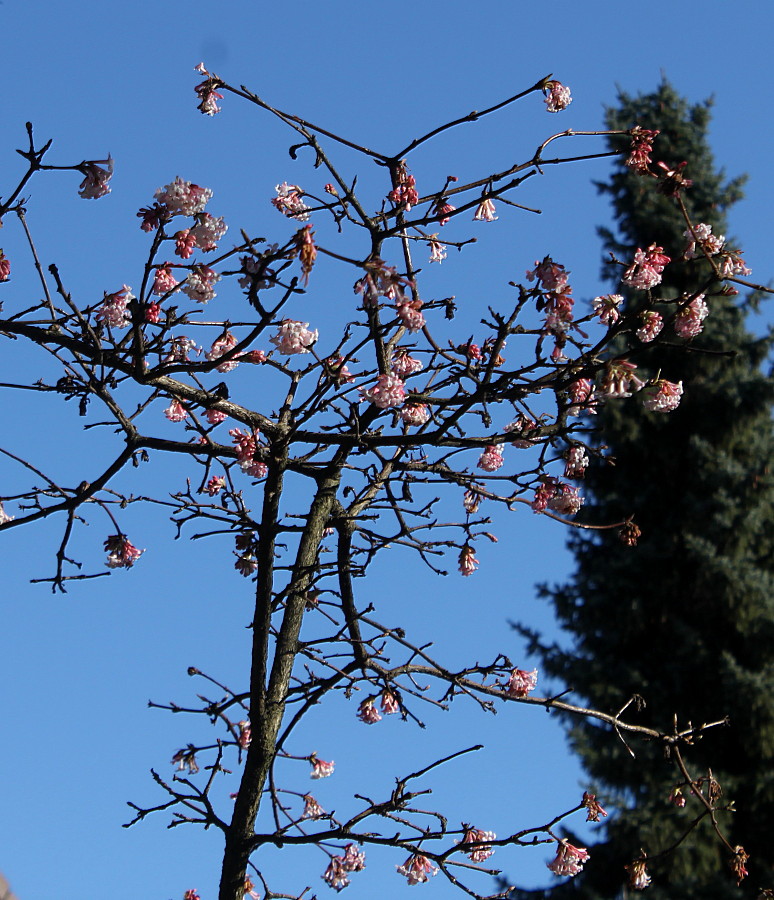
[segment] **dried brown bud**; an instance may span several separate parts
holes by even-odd
[[[629,518],[619,530],[618,535],[621,541],[627,546],[632,547],[636,546],[641,535],[641,531],[637,525]]]

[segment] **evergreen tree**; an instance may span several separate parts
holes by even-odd
[[[586,477],[586,523],[611,523],[633,514],[643,534],[637,547],[624,546],[613,531],[574,531],[570,541],[577,568],[569,584],[541,590],[554,605],[558,621],[572,638],[572,647],[548,646],[527,631],[544,672],[558,678],[594,706],[616,713],[636,693],[647,702],[636,721],[666,729],[675,715],[680,726],[728,717],[732,727],[715,729],[688,752],[694,775],[711,770],[737,811],[720,815],[733,840],[750,854],[750,876],[739,890],[728,868],[729,852],[707,839],[710,823],[706,818],[675,853],[659,860],[658,854],[677,840],[701,811],[697,800],[689,796],[683,810],[670,805],[668,797],[678,777],[661,746],[637,746],[635,760],[623,742],[614,743],[591,721],[570,727],[570,738],[602,800],[611,803],[611,815],[584,873],[554,892],[608,899],[619,895],[627,876],[623,867],[644,849],[652,858],[650,898],[740,897],[771,885],[774,850],[774,564],[771,404],[774,384],[761,372],[770,344],[745,330],[746,304],[722,292],[717,281],[706,290],[710,313],[700,334],[687,344],[677,338],[666,347],[636,349],[627,357],[648,373],[683,383],[685,393],[678,409],[667,415],[635,410],[634,401],[610,400],[600,411],[608,461],[593,462]],[[665,81],[651,94],[634,97],[621,93],[619,106],[607,110],[607,127],[660,129],[652,156],[673,168],[685,160],[693,186],[681,193],[693,222],[711,224],[714,235],[726,233],[725,211],[740,199],[743,179],[728,181],[715,167],[707,136],[711,104],[690,105]],[[655,181],[619,164],[610,182],[597,187],[612,200],[618,232],[601,231],[607,249],[621,262],[655,242],[673,259],[653,295],[667,300],[705,288],[712,273],[708,262],[693,268],[680,261],[687,243],[675,200],[654,189]],[[644,291],[626,294],[629,312],[643,302]],[[620,280],[621,265],[610,261],[603,272]]]

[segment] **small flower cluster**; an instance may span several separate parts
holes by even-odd
[[[396,867],[398,873],[406,878],[410,886],[427,882],[429,878],[437,874],[438,868],[433,865],[427,857],[421,854],[413,854],[401,865]]]
[[[10,276],[11,266],[10,260],[5,255],[1,247],[0,249],[0,282],[8,280]]]
[[[310,207],[302,200],[303,190],[297,185],[291,185],[286,182],[276,185],[275,190],[278,196],[271,200],[272,205],[287,217],[295,219],[299,221],[309,221],[309,216],[308,211]]]
[[[258,446],[257,442],[258,432],[246,433],[238,429],[232,429],[228,432],[236,446],[237,458],[243,472],[252,477],[258,478],[265,477],[268,471],[267,465],[259,460],[254,459]]]
[[[355,844],[347,844],[343,856],[333,856],[326,871],[322,877],[327,884],[338,892],[342,890],[350,884],[347,873],[361,871],[365,868],[365,854],[357,848]]]
[[[251,576],[258,570],[258,563],[255,553],[256,546],[254,533],[250,531],[245,531],[236,535],[235,540],[235,553],[236,559],[234,567],[240,575],[246,578]],[[264,464],[258,463],[253,463],[253,467],[261,466]],[[248,730],[248,738],[251,738],[251,732]],[[244,723],[249,729],[249,723]],[[240,723],[240,733],[242,726],[243,723]]]
[[[146,551],[137,549],[123,534],[116,534],[108,537],[104,542],[104,548],[108,555],[106,562],[107,568],[131,568],[135,561]]]
[[[589,464],[589,457],[587,456],[585,448],[579,445],[575,445],[567,449],[565,456],[565,467],[564,478],[581,479],[585,478],[585,471]]]
[[[490,222],[494,221],[498,218],[495,214],[495,207],[494,202],[488,198],[480,201],[473,218],[474,221],[481,221]]]
[[[78,167],[80,171],[84,174],[84,178],[79,187],[78,193],[81,198],[88,199],[99,199],[110,192],[109,182],[113,175],[114,165],[113,158],[109,154],[107,160],[89,161]]]
[[[462,549],[459,556],[458,567],[461,574],[466,577],[472,574],[477,568],[479,564],[479,560],[475,557],[473,548],[467,543]]]
[[[310,352],[310,348],[318,339],[318,331],[308,329],[309,323],[286,319],[279,326],[277,335],[269,339],[281,354],[287,356],[297,354],[305,354]]]
[[[518,449],[526,449],[536,445],[538,441],[528,437],[529,433],[537,429],[538,425],[534,420],[522,413],[518,415],[515,421],[505,426],[504,431],[518,436],[511,441],[511,446]]]
[[[625,866],[625,868],[629,873],[629,886],[635,890],[644,890],[651,883],[651,879],[646,870],[646,858],[640,858]]]
[[[558,81],[553,80],[547,82],[543,87],[547,111],[553,113],[566,109],[572,101],[571,92],[569,88]]]
[[[312,770],[309,776],[313,779],[319,779],[331,776],[333,774],[335,763],[332,761],[325,761],[320,759],[314,754],[308,759],[312,766]]]
[[[663,248],[653,243],[645,250],[638,248],[635,254],[633,263],[627,269],[623,276],[624,283],[639,290],[647,290],[657,286],[661,281],[664,268],[672,260],[663,253]]]
[[[639,317],[641,324],[636,333],[639,340],[644,343],[648,343],[654,340],[662,330],[663,326],[663,318],[658,312],[651,310],[641,312]]]
[[[597,297],[591,302],[595,313],[598,316],[600,323],[611,326],[620,320],[620,307],[623,301],[622,295],[616,294],[610,294]]]
[[[399,274],[396,268],[389,266],[379,257],[373,257],[364,264],[366,274],[356,282],[353,288],[354,292],[363,296],[363,307],[370,308],[376,306],[382,296],[397,303],[405,302],[405,289],[413,286],[413,281]]]
[[[196,747],[190,743],[187,748],[178,750],[172,758],[171,763],[176,765],[178,771],[183,771],[187,770],[189,774],[195,774],[200,770],[196,758]]]
[[[178,175],[174,181],[157,190],[153,196],[169,215],[180,215],[192,217],[203,212],[206,205],[214,194],[211,190],[184,180]]]
[[[690,339],[698,335],[703,329],[703,322],[709,314],[709,309],[703,294],[699,294],[677,313],[674,323],[674,331],[680,338]]]
[[[205,354],[208,361],[214,361],[219,359],[232,351],[238,342],[236,337],[230,331],[226,331],[214,341],[209,351]],[[239,353],[221,363],[216,368],[218,372],[225,373],[232,371],[239,365]]]
[[[4,510],[3,504],[0,500],[0,525],[13,521],[15,517],[9,514]]]
[[[585,863],[589,858],[589,854],[585,848],[578,848],[571,844],[566,839],[558,842],[556,857],[551,862],[547,863],[547,867],[555,874],[561,876],[574,876],[581,872]]]
[[[367,390],[361,388],[362,399],[367,400],[383,410],[399,406],[405,401],[406,391],[404,383],[398,376],[391,374],[381,374],[373,387]]]
[[[596,415],[596,411],[597,402],[595,388],[593,382],[587,378],[581,378],[570,383],[567,388],[571,404],[568,410],[568,416],[578,417],[582,415]]]
[[[403,207],[406,211],[410,211],[412,207],[418,203],[419,196],[415,186],[416,182],[414,176],[410,175],[407,168],[406,161],[402,160],[398,164],[395,177],[397,183],[387,196],[389,200],[399,207]]]
[[[214,284],[220,280],[220,275],[207,266],[200,265],[194,266],[181,288],[182,291],[193,300],[201,304],[205,304],[216,296],[214,288]]]
[[[515,668],[511,672],[507,684],[501,685],[506,696],[513,698],[524,698],[537,687],[538,670],[527,671]]]
[[[688,245],[684,253],[684,259],[689,260],[705,254],[712,256],[719,254],[725,245],[725,235],[712,235],[712,226],[704,223],[700,223],[687,230],[682,234],[688,240]]]
[[[651,162],[651,156],[653,141],[660,131],[644,129],[640,126],[636,126],[630,130],[631,140],[630,154],[625,163],[629,167],[639,174],[649,174],[649,166]]]
[[[401,419],[406,426],[416,427],[420,427],[428,422],[431,414],[427,404],[412,402],[407,404],[401,409],[400,414]]]
[[[596,795],[586,791],[583,795],[582,802],[582,806],[587,809],[587,816],[586,821],[597,822],[601,821],[599,816],[606,817],[608,813],[604,810],[596,799]]]
[[[683,392],[682,380],[676,384],[663,379],[657,379],[643,389],[643,405],[648,411],[661,412],[670,412],[678,408]]]
[[[605,395],[612,398],[627,398],[632,396],[630,387],[639,392],[644,386],[645,382],[635,375],[636,365],[625,360],[620,359],[609,362],[606,367],[601,387]]]
[[[197,107],[204,115],[212,116],[221,111],[216,101],[224,99],[222,94],[215,90],[223,84],[206,69],[202,61],[195,67],[195,71],[206,76],[205,81],[195,87],[195,91],[200,101]]]
[[[120,290],[110,294],[105,293],[102,304],[97,313],[97,320],[103,322],[111,328],[122,328],[128,326],[131,321],[131,315],[128,309],[128,305],[132,300],[136,299],[128,285],[124,284]]]
[[[489,831],[483,831],[475,828],[469,825],[462,825],[465,830],[461,843],[474,845],[466,852],[471,861],[478,863],[484,862],[494,854],[495,850],[491,845],[479,843],[481,842],[490,842],[496,840],[496,833]]]

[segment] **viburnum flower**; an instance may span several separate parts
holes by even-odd
[[[171,763],[176,765],[179,771],[187,770],[190,774],[195,774],[199,771],[199,767],[195,757],[196,749],[194,745],[190,744],[186,748],[178,750],[172,758]]]
[[[501,685],[506,695],[513,698],[524,698],[537,687],[538,670],[527,671],[515,668],[511,672],[508,682],[504,685]]]
[[[625,866],[625,868],[629,873],[629,886],[636,890],[644,890],[651,883],[651,879],[646,870],[646,862],[645,858],[640,858]]]
[[[642,324],[637,330],[636,334],[639,340],[645,343],[651,342],[661,331],[663,327],[663,320],[661,315],[655,311],[649,310],[641,313],[639,318]]]
[[[190,352],[195,351],[198,355],[201,351],[201,348],[197,348],[197,346],[193,340],[183,335],[172,338],[169,347],[169,351],[164,360],[165,363],[175,363],[188,362]]]
[[[566,109],[572,101],[571,92],[569,88],[558,81],[553,80],[547,82],[543,87],[543,92],[545,95],[545,100],[547,111],[553,113]]]
[[[625,360],[615,360],[608,363],[601,386],[604,393],[608,396],[614,398],[627,398],[632,395],[630,389],[631,385],[636,392],[642,389],[645,383],[633,374],[638,369],[636,365]]]
[[[650,289],[661,283],[664,268],[670,262],[670,258],[663,253],[663,248],[653,243],[644,251],[638,247],[633,262],[623,275],[623,282],[637,289],[644,290]]]
[[[411,333],[415,333],[421,330],[426,324],[424,316],[421,311],[422,302],[419,300],[410,300],[404,299],[396,301],[396,306],[399,317],[404,327]]]
[[[226,484],[225,476],[213,476],[207,483],[202,490],[210,496],[214,496],[220,493],[221,490],[225,488]]]
[[[658,191],[670,197],[675,197],[679,196],[680,191],[692,187],[693,181],[684,176],[683,172],[687,165],[687,161],[681,162],[672,169],[663,161],[659,161],[656,165],[661,169],[663,173],[657,186]]]
[[[539,441],[530,439],[526,436],[538,427],[535,421],[521,412],[517,417],[515,421],[505,426],[504,431],[517,436],[511,442],[511,446],[520,449],[527,449],[536,445]]]
[[[173,182],[157,190],[154,195],[155,199],[164,206],[169,213],[176,215],[193,216],[204,211],[206,204],[214,196],[211,190],[184,180],[177,175]]]
[[[4,510],[3,504],[0,500],[0,525],[13,521],[15,517],[9,514]]]
[[[407,859],[402,865],[396,867],[398,874],[406,877],[409,885],[414,885],[427,882],[429,878],[437,874],[438,868],[432,865],[428,858],[421,854],[414,854]]]
[[[386,715],[394,714],[400,712],[400,699],[398,694],[386,687],[381,693],[380,698],[380,705],[382,713]]]
[[[552,496],[548,499],[547,508],[562,515],[575,515],[580,509],[584,502],[584,498],[579,494],[579,488],[559,482]]]
[[[437,235],[431,235],[427,245],[431,252],[430,258],[430,262],[436,262],[441,263],[447,256],[446,249],[447,251],[446,245],[442,244],[436,239]]]
[[[144,315],[144,321],[151,324],[156,324],[159,322],[161,314],[161,307],[159,302],[155,301],[151,301],[146,304]]]
[[[415,427],[420,427],[430,420],[430,411],[427,404],[419,403],[408,403],[400,410],[400,416],[403,422],[407,425]]]
[[[529,281],[536,280],[540,289],[546,291],[561,291],[567,286],[569,273],[563,265],[553,262],[550,256],[546,256],[542,262],[535,261],[535,269],[526,271],[526,276]]]
[[[682,234],[689,243],[683,255],[685,259],[692,259],[705,253],[714,256],[721,252],[725,243],[725,235],[712,235],[712,226],[703,223],[693,226],[693,232],[689,228]]]
[[[384,409],[400,406],[404,401],[406,394],[405,385],[399,377],[391,374],[382,374],[378,376],[376,384],[368,390],[361,389],[363,399],[371,402],[379,408]]]
[[[450,221],[451,213],[455,211],[456,207],[447,202],[446,198],[438,198],[435,202],[433,209],[433,215],[437,218],[440,225],[444,226]]]
[[[350,843],[345,847],[345,851],[343,859],[343,865],[346,871],[353,872],[362,871],[365,867],[365,853],[357,848],[356,844]]]
[[[135,561],[146,551],[137,549],[123,534],[116,534],[108,537],[104,542],[104,548],[108,555],[106,563],[107,567],[112,568],[131,568]]]
[[[197,108],[204,114],[212,116],[220,112],[220,108],[217,104],[217,100],[222,100],[224,95],[215,90],[223,84],[205,68],[203,63],[199,63],[194,70],[206,76],[205,81],[195,87],[195,91],[200,100]]]
[[[462,549],[459,556],[458,567],[461,574],[466,577],[472,574],[478,568],[479,560],[475,557],[473,548],[467,544]]]
[[[659,130],[647,130],[638,125],[629,130],[632,139],[631,144],[630,154],[625,163],[629,167],[633,169],[639,174],[649,174],[648,166],[651,162],[652,143],[655,138],[660,132]]]
[[[643,389],[643,405],[647,410],[657,412],[670,412],[678,408],[683,392],[682,381],[675,384],[664,379],[657,379]]]
[[[357,718],[361,721],[367,724],[374,724],[381,721],[382,717],[378,710],[374,704],[374,698],[367,698],[359,705],[357,713]]]
[[[190,230],[190,236],[193,237],[196,247],[205,252],[214,251],[217,247],[217,242],[224,236],[228,229],[228,226],[222,217],[215,217],[206,212],[203,212],[196,216],[197,222]]]
[[[363,305],[367,308],[377,306],[380,295],[396,302],[404,302],[405,294],[405,288],[414,286],[414,282],[406,277],[399,274],[396,268],[388,265],[379,257],[373,257],[364,263],[365,275],[354,284],[353,289],[355,293],[363,295]]]
[[[237,554],[237,558],[234,564],[235,569],[245,578],[252,576],[258,570],[258,563],[256,558],[250,553],[246,553],[244,554]]]
[[[325,375],[339,385],[352,382],[355,380],[344,361],[344,357],[340,356],[331,356],[324,360],[324,367]]]
[[[592,304],[595,313],[598,317],[601,323],[611,326],[617,322],[620,318],[619,308],[623,300],[622,295],[616,294],[609,294],[594,298]]]
[[[308,329],[309,323],[286,319],[279,325],[278,334],[269,339],[283,356],[310,353],[309,348],[318,340],[318,331]]]
[[[478,466],[485,471],[490,472],[496,471],[505,463],[501,449],[496,445],[488,445],[478,460]]]
[[[0,247],[0,281],[6,281],[9,279],[11,268],[10,260],[6,257],[2,249]]]
[[[565,465],[564,478],[582,479],[585,475],[585,471],[589,464],[589,460],[584,447],[577,445],[568,448],[565,454]]]
[[[238,722],[239,734],[237,742],[241,749],[246,749],[250,746],[252,738],[250,721],[244,720]]]
[[[557,481],[553,478],[546,478],[535,490],[534,496],[530,505],[534,513],[543,513],[548,507],[549,501],[555,496],[557,489]]]
[[[260,895],[254,889],[254,884],[248,875],[247,877],[246,875],[243,888],[245,896],[249,896],[253,900],[261,900]]]
[[[210,425],[215,426],[220,424],[228,418],[227,413],[214,409],[209,409],[205,411],[205,417]]]
[[[596,415],[596,407],[597,403],[594,384],[589,378],[582,378],[574,381],[568,385],[567,390],[570,397],[571,405],[567,411],[569,416],[578,417],[582,415]]]
[[[167,419],[176,423],[183,421],[188,417],[188,412],[178,399],[173,399],[169,407],[164,410],[164,413]]]
[[[490,199],[484,199],[479,204],[473,218],[474,221],[481,221],[490,222],[494,221],[498,218],[495,214],[495,207],[494,202]]]
[[[286,216],[301,221],[308,221],[309,217],[308,213],[309,207],[301,199],[303,191],[298,185],[291,185],[286,182],[275,186],[277,197],[271,200],[272,205]]]
[[[709,314],[709,309],[703,294],[699,295],[677,313],[674,322],[675,333],[681,338],[690,339],[698,335],[703,329],[703,322]]]
[[[388,199],[398,206],[404,207],[406,211],[410,211],[412,207],[418,202],[419,196],[415,186],[416,182],[414,176],[409,175],[405,159],[398,163],[396,174],[396,186],[392,189],[388,195]]]
[[[555,874],[561,876],[576,876],[582,869],[584,864],[589,858],[589,854],[585,848],[578,848],[571,844],[566,839],[558,842],[557,853],[555,858],[551,862],[547,863],[547,867]]]
[[[587,810],[587,817],[586,821],[599,822],[600,820],[599,816],[606,817],[607,813],[598,802],[595,795],[588,792],[584,792],[582,800],[582,804]]]
[[[343,857],[337,856],[333,856],[330,860],[328,867],[322,877],[325,882],[332,888],[338,892],[342,890],[350,884],[350,882],[343,864]]]
[[[328,762],[317,758],[316,755],[312,755],[309,759],[312,766],[312,770],[309,776],[313,779],[319,779],[327,777],[333,774],[335,763],[332,761]]]
[[[256,256],[240,256],[240,266],[244,275],[238,279],[238,284],[246,290],[252,288],[258,290],[271,288],[274,284],[275,271],[266,264],[266,258],[274,254],[278,249],[276,244],[270,246],[264,254]]]
[[[179,283],[172,273],[170,267],[172,264],[168,262],[156,269],[154,283],[152,289],[153,295],[161,296],[169,292],[177,289]]]
[[[229,429],[229,435],[231,436],[236,448],[237,458],[240,462],[252,461],[257,449],[257,432],[250,433],[242,432],[239,428]]]
[[[178,232],[174,235],[175,245],[175,254],[184,259],[190,259],[196,246],[196,240],[190,229],[185,229]]]
[[[478,510],[483,497],[481,493],[474,488],[470,488],[465,491],[463,502],[464,508],[468,514],[475,514]]]
[[[325,813],[323,809],[314,797],[310,793],[303,796],[304,804],[304,809],[301,818],[304,819],[316,819],[324,817]]]
[[[185,282],[183,282],[181,289],[187,296],[199,303],[203,304],[217,296],[213,286],[219,280],[221,276],[207,266],[200,265],[193,268]]]
[[[730,278],[739,275],[751,275],[751,270],[746,265],[741,255],[741,251],[723,253],[720,265],[720,271],[723,278]]]
[[[163,205],[159,203],[154,203],[152,207],[142,208],[136,213],[137,217],[141,218],[141,229],[146,232],[149,232],[156,229],[163,223],[167,222],[171,217],[169,210]]]
[[[197,891],[193,889],[188,889],[185,893],[182,900],[200,900],[200,896]]]
[[[227,331],[215,340],[206,355],[207,360],[212,361],[217,360],[230,352],[238,343],[237,339],[231,332]],[[225,361],[221,363],[216,367],[219,372],[224,373],[232,371],[240,364],[238,355],[233,358]]]
[[[462,826],[466,829],[460,843],[475,845],[469,850],[465,851],[471,861],[478,863],[484,862],[494,854],[495,848],[488,846],[474,846],[479,842],[488,842],[496,839],[496,833],[489,831],[484,831],[468,826]]]
[[[131,321],[131,315],[127,307],[130,301],[136,299],[128,285],[124,284],[121,290],[111,294],[105,293],[102,305],[98,311],[96,318],[112,328],[119,328],[128,326]]]
[[[106,160],[90,161],[78,167],[85,177],[81,183],[78,192],[79,196],[85,199],[99,199],[110,192],[109,182],[113,174],[114,163],[110,154]]]
[[[422,370],[424,364],[419,360],[411,356],[407,348],[397,347],[393,354],[391,364],[391,373],[403,379]]]

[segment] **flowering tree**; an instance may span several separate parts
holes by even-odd
[[[272,204],[293,223],[292,234],[271,244],[244,231],[225,250],[226,221],[205,210],[213,193],[178,176],[137,213],[150,248],[133,290],[120,276],[101,300],[73,298],[56,267],[42,268],[21,197],[30,178],[45,170],[78,169],[81,197],[95,200],[110,191],[111,158],[66,165],[49,163],[50,142],[38,147],[29,124],[26,169],[0,208],[0,215],[17,217],[39,276],[43,299],[25,308],[12,294],[11,262],[0,253],[0,275],[12,297],[0,333],[48,353],[58,368],[59,379],[4,387],[59,393],[88,418],[97,406],[118,437],[113,462],[72,487],[4,447],[1,452],[37,482],[2,495],[0,531],[59,514],[64,524],[52,574],[40,580],[63,592],[70,582],[109,574],[86,570],[67,554],[73,530],[90,514],[107,517],[106,569],[132,568],[143,555],[120,525],[123,508],[142,499],[115,486],[125,469],[139,481],[149,453],[176,455],[186,475],[173,497],[141,498],[169,511],[179,533],[231,537],[235,567],[254,596],[249,680],[237,691],[193,667],[188,674],[218,686],[223,699],[165,708],[210,720],[218,737],[179,749],[172,778],[153,773],[163,797],[154,808],[133,805],[136,820],[170,809],[175,824],[196,823],[221,831],[225,843],[220,900],[263,895],[300,897],[309,887],[276,885],[260,854],[268,846],[316,845],[329,859],[321,877],[339,891],[364,867],[368,845],[395,847],[397,872],[414,886],[439,873],[471,896],[485,897],[487,862],[498,847],[552,843],[551,872],[566,877],[579,873],[589,854],[560,836],[559,822],[578,811],[595,821],[606,814],[591,792],[547,823],[524,824],[503,837],[468,822],[452,828],[442,810],[425,808],[423,780],[432,770],[479,748],[440,753],[419,771],[397,773],[395,790],[380,799],[359,792],[360,809],[345,818],[327,812],[298,779],[333,777],[335,764],[296,744],[298,726],[312,708],[338,693],[359,698],[353,714],[369,726],[392,714],[418,722],[422,703],[445,707],[457,696],[490,711],[504,703],[532,704],[595,720],[617,741],[657,740],[672,757],[681,779],[698,795],[741,880],[747,854],[727,842],[715,819],[718,802],[704,772],[691,772],[683,748],[716,723],[678,723],[667,733],[635,722],[633,700],[617,711],[577,707],[561,696],[536,696],[539,678],[494,649],[490,661],[453,668],[359,597],[355,587],[381,551],[409,552],[436,574],[451,556],[463,578],[475,575],[479,540],[495,540],[481,506],[525,507],[569,525],[584,501],[579,486],[590,456],[604,452],[588,439],[601,403],[638,403],[654,416],[669,415],[683,396],[679,371],[642,372],[633,360],[643,342],[688,342],[711,310],[712,297],[700,291],[649,301],[671,259],[654,242],[619,262],[623,282],[643,294],[637,314],[626,314],[616,293],[597,298],[578,316],[566,268],[548,255],[514,283],[509,308],[483,310],[481,337],[456,333],[454,300],[423,297],[419,253],[441,264],[450,246],[463,252],[470,241],[443,241],[443,227],[455,216],[494,223],[497,203],[526,210],[510,198],[524,181],[547,168],[615,154],[608,151],[549,157],[562,143],[591,139],[600,132],[560,132],[543,139],[529,159],[461,185],[452,175],[420,190],[408,164],[412,153],[431,139],[542,92],[550,114],[570,104],[570,90],[549,76],[501,103],[434,128],[392,154],[380,153],[271,106],[248,90],[226,84],[200,64],[199,109],[213,116],[227,93],[277,117],[295,133],[291,156],[311,155],[320,185],[280,183]],[[690,184],[683,171],[650,163],[655,132],[635,127],[628,132],[627,163],[654,189],[673,197],[675,215],[684,217],[687,255],[706,273],[706,285],[748,283],[741,255],[689,219],[680,195]],[[314,324],[293,318],[295,305],[314,287],[316,260],[321,253],[351,270],[355,296],[339,323],[332,314]],[[331,151],[339,146],[380,166],[385,186],[376,202],[364,196]],[[263,391],[238,393],[234,369],[254,366]],[[630,517],[604,525],[631,546],[640,532]],[[644,855],[629,865],[633,887],[648,885]],[[224,797],[221,775],[242,766],[237,792]]]

